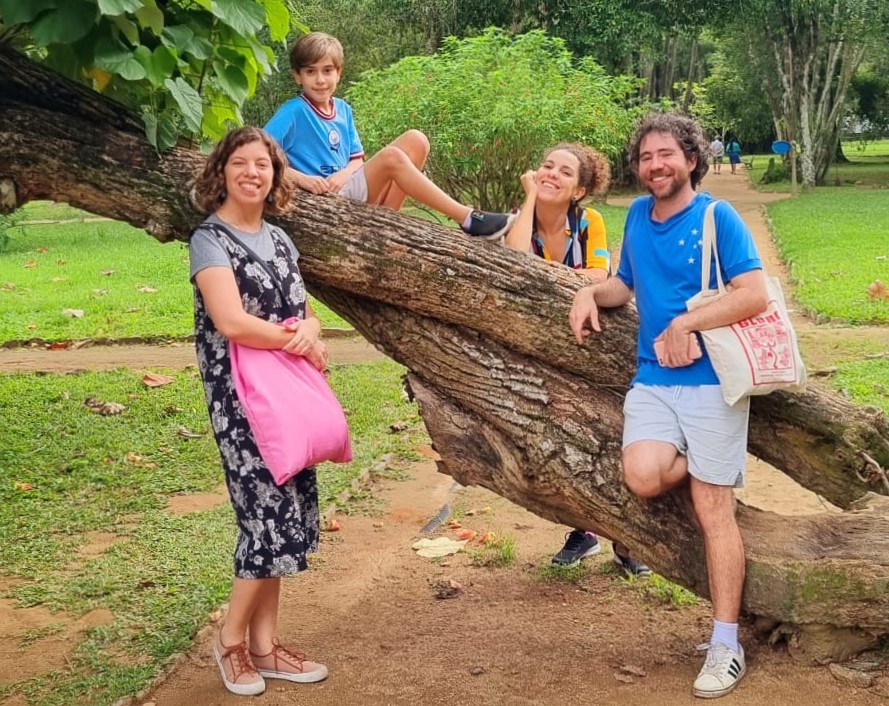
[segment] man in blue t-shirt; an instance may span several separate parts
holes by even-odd
[[[624,404],[625,421],[622,460],[624,483],[640,497],[655,497],[689,480],[691,497],[704,540],[714,618],[707,658],[693,686],[694,695],[711,699],[731,692],[746,671],[743,649],[738,641],[738,620],[745,575],[744,548],[734,515],[733,488],[743,485],[746,452],[749,399],[728,406],[722,398],[719,382],[705,351],[701,354],[696,332],[733,323],[764,311],[768,298],[762,265],[749,231],[729,203],[719,203],[715,210],[718,255],[725,280],[731,282],[731,291],[719,300],[688,313],[685,302],[701,290],[701,242],[704,212],[712,197],[694,191],[707,170],[707,146],[700,128],[692,119],[676,114],[654,114],[643,120],[629,146],[629,163],[650,195],[636,199],[629,210],[616,277],[579,290],[571,307],[570,322],[578,342],[600,327],[598,308],[623,306],[635,296],[640,322],[637,346],[637,372]]]
[[[349,104],[334,95],[342,74],[344,55],[341,43],[329,34],[313,32],[299,38],[292,48],[290,58],[293,78],[302,91],[298,96],[284,103],[266,124],[265,129],[280,145],[287,155],[291,168],[290,173],[299,188],[316,194],[333,193],[355,200],[399,210],[407,196],[455,220],[467,235],[494,240],[505,234],[514,218],[512,214],[482,212],[462,204],[444,192],[422,172],[430,149],[427,137],[419,130],[408,130],[366,161]]]

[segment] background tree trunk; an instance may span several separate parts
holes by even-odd
[[[311,291],[354,324],[365,336],[410,369],[409,382],[435,446],[442,456],[441,469],[464,483],[479,483],[550,519],[618,537],[659,572],[705,596],[708,592],[702,544],[688,510],[686,491],[643,502],[626,491],[620,480],[621,403],[633,370],[637,321],[632,306],[604,314],[605,331],[580,348],[573,340],[566,322],[572,296],[583,280],[578,274],[535,258],[465,238],[458,232],[389,211],[328,197],[300,195],[297,213],[280,220],[302,252],[301,268]],[[848,512],[791,519],[740,506],[739,519],[749,552],[745,609],[779,632],[796,634],[809,660],[845,654],[889,632],[889,503],[875,495],[861,502],[868,490],[886,491],[859,478],[869,470],[868,458],[889,466],[889,423],[880,411],[856,406],[818,385],[799,397],[777,394],[753,400],[749,450]],[[59,79],[21,57],[0,52],[0,178],[15,205],[34,199],[54,199],[144,228],[160,240],[183,239],[199,218],[186,204],[186,184],[201,161],[196,153],[178,148],[159,157],[143,140],[141,123],[108,100]],[[829,635],[828,649],[816,649],[814,636]]]

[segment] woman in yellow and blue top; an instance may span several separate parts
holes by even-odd
[[[529,252],[550,261],[554,261],[581,272],[593,283],[603,282],[612,272],[604,219],[594,208],[581,206],[584,199],[606,193],[610,180],[609,163],[603,155],[583,145],[574,143],[561,143],[546,151],[540,167],[522,174],[521,181],[526,196],[520,211],[505,239],[505,244],[512,249]],[[600,551],[599,541],[594,533],[577,528],[567,533],[565,545],[552,559],[553,564],[573,564]],[[648,576],[651,572],[648,567],[630,558],[624,548],[614,543],[614,561],[621,570],[638,577]]]

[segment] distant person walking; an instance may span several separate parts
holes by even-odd
[[[721,172],[721,165],[723,161],[725,152],[725,147],[718,134],[717,134],[709,145],[709,149],[710,151],[715,175],[719,175]]]
[[[736,137],[732,137],[729,141],[726,147],[726,152],[728,155],[732,174],[736,174],[736,169],[741,160],[741,146]]]

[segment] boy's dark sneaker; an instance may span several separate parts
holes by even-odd
[[[567,534],[565,543],[562,549],[552,558],[551,563],[554,565],[572,565],[577,564],[583,558],[597,554],[601,551],[601,546],[596,535],[593,533],[575,529]]]
[[[639,579],[651,577],[652,570],[645,564],[635,560],[630,557],[625,547],[614,543],[613,548],[613,563],[627,576]]]
[[[471,213],[469,228],[460,227],[468,235],[484,239],[496,239],[502,236],[508,231],[517,214],[492,213],[475,210]]]

